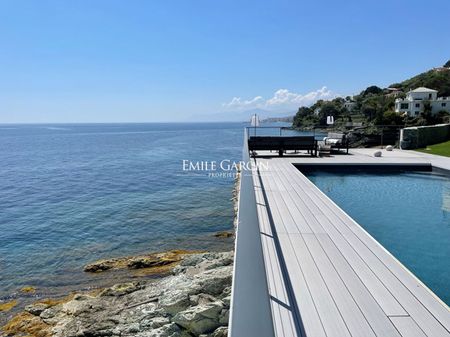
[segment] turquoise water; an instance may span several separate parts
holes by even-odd
[[[446,303],[450,306],[450,178],[428,173],[407,173],[403,172],[384,174],[368,174],[360,172],[348,173],[338,173],[317,172],[308,174],[308,178],[315,184],[373,236]]]
[[[0,299],[26,285],[33,285],[42,291],[59,287],[87,286],[98,281],[100,277],[82,273],[83,264],[102,258],[177,248],[208,249],[230,249],[233,241],[213,238],[214,232],[232,229],[233,210],[231,200],[234,178],[208,178],[205,172],[187,175],[182,169],[182,160],[241,160],[243,123],[204,124],[135,124],[51,125],[0,125]]]
[[[98,259],[172,249],[231,249],[234,239],[216,239],[214,232],[233,229],[233,209],[231,200],[234,183],[232,175],[208,176],[209,172],[183,172],[183,160],[194,162],[201,161],[241,161],[244,123],[203,123],[163,124],[90,124],[50,125],[0,125],[0,300],[6,298],[25,285],[36,286],[41,296],[65,293],[75,288],[86,288],[112,283],[111,276],[84,274],[82,269],[85,264]],[[272,133],[275,129],[263,131]]]

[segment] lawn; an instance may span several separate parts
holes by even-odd
[[[425,148],[418,149],[415,151],[437,155],[446,156],[446,157],[450,157],[450,141],[446,141],[446,142],[428,146]]]

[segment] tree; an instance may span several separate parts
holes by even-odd
[[[313,114],[314,112],[311,108],[303,106],[299,108],[297,114],[300,117],[305,117]]]
[[[327,117],[329,116],[333,116],[335,120],[339,116],[341,111],[337,105],[337,104],[333,102],[327,101],[321,107],[321,109],[319,115],[319,121],[320,125],[326,125]]]
[[[293,125],[296,127],[306,127],[315,125],[317,123],[318,119],[314,114],[314,110],[308,107],[303,106],[299,108],[297,113],[294,118]]]
[[[450,68],[450,60],[448,61],[444,64],[444,67],[449,68]]]
[[[430,101],[426,100],[424,101],[423,102],[423,112],[426,114],[431,114],[432,112],[432,107]]]
[[[377,86],[373,85],[368,87],[362,92],[362,96],[364,96],[364,97],[371,94],[374,95],[378,95],[382,93],[383,91],[382,89]]]
[[[377,113],[377,108],[371,105],[363,105],[361,109],[361,113],[367,117],[369,119],[367,120],[372,120],[375,116]]]
[[[432,108],[431,103],[427,100],[423,102],[423,111],[420,116],[421,117],[426,121],[426,125],[433,125],[442,122],[442,118],[439,114],[433,115],[432,112]]]
[[[382,116],[381,123],[377,123],[377,124],[388,125],[402,125],[404,124],[404,120],[402,116],[397,113],[393,111],[385,111]]]

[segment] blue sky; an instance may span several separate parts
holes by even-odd
[[[311,103],[316,99],[356,93],[372,84],[385,86],[446,62],[450,58],[449,25],[450,0],[413,1],[391,0],[367,1],[277,1],[157,0],[33,1],[1,0],[0,8],[0,123],[19,122],[128,122],[183,121],[195,116],[232,115],[238,111],[260,107],[277,113],[294,111],[298,105]]]

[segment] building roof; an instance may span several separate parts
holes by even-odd
[[[437,92],[439,91],[431,89],[424,87],[421,87],[417,88],[413,90],[409,91],[410,92],[431,92],[429,93],[434,92],[432,93]]]

